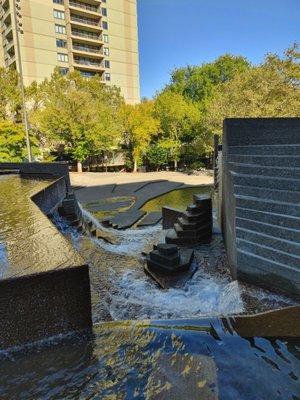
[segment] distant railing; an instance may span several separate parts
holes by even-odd
[[[102,37],[99,35],[92,33],[82,31],[74,30],[72,28],[72,35],[80,37],[89,38],[95,40],[102,40]]]
[[[102,65],[103,64],[90,60],[82,59],[78,58],[74,58],[74,62],[77,64],[86,65],[100,68]]]
[[[77,16],[71,15],[71,21],[79,22],[84,24],[98,26],[100,27],[99,22],[98,22],[94,20],[89,18],[85,18]]]
[[[77,50],[82,51],[93,53],[103,54],[103,53],[100,48],[92,47],[88,46],[84,46],[73,44],[73,49]]]
[[[98,7],[79,2],[69,1],[69,5],[75,7],[80,8],[94,12],[96,12],[96,14],[99,10]]]

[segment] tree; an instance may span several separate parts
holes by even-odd
[[[221,134],[222,130],[223,119],[229,117],[276,117],[299,116],[300,112],[300,69],[298,61],[300,58],[295,45],[285,52],[285,56],[281,59],[278,55],[269,54],[262,65],[247,70],[235,76],[232,80],[217,86],[215,90],[214,95],[208,107],[204,123],[209,131]]]
[[[158,95],[155,101],[155,114],[159,120],[162,132],[162,137],[161,146],[169,150],[174,162],[174,168],[177,169],[177,165],[180,155],[181,142],[184,137],[194,138],[198,134],[198,130],[200,127],[200,112],[196,105],[192,102],[184,98],[181,94],[170,91],[165,91]]]
[[[19,122],[22,120],[21,113],[22,108],[21,103],[20,91],[18,87],[18,75],[17,71],[13,68],[0,68],[0,119],[10,119]]]
[[[25,148],[26,146],[25,133],[22,126],[20,124],[16,124],[10,121],[0,121],[0,162],[20,162],[24,160],[25,156]]]
[[[205,108],[206,105],[212,95],[214,86],[231,80],[238,74],[247,70],[251,67],[249,63],[243,56],[234,56],[229,54],[225,54],[216,59],[214,62],[203,64],[199,66],[188,66],[184,68],[175,69],[171,75],[171,83],[167,86],[166,90],[171,90],[181,94],[186,98],[198,103],[201,109]]]
[[[56,70],[50,80],[45,80],[37,89],[35,103],[40,105],[33,110],[32,119],[37,130],[44,134],[50,143],[58,145],[63,144],[71,155],[73,159],[77,161],[77,169],[81,173],[83,161],[89,156],[97,154],[102,151],[110,149],[118,144],[121,136],[121,125],[119,115],[119,108],[123,101],[118,88],[105,86],[98,76],[88,80],[76,72],[63,77]]]
[[[162,146],[160,142],[159,142],[151,146],[150,146],[150,147],[146,153],[145,156],[151,166],[155,167],[157,171],[159,170],[161,166],[167,162],[169,154],[167,149]]]
[[[159,121],[154,115],[154,103],[151,101],[145,101],[136,105],[125,104],[121,109],[121,114],[124,130],[124,141],[132,153],[133,163],[134,165],[133,172],[137,172],[138,165],[140,162],[150,143],[152,138],[158,135],[160,126]]]

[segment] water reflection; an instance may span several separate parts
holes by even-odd
[[[249,318],[235,319],[235,324],[227,319],[188,320],[147,322],[132,322],[105,323],[94,326],[94,338],[69,339],[53,347],[42,347],[28,350],[25,354],[20,352],[5,358],[3,354],[0,366],[0,399],[9,399],[135,399],[174,399],[178,400],[211,399],[237,399],[242,400],[265,399],[296,399],[299,394],[300,357],[299,350],[299,321],[297,322],[298,309],[294,312],[290,310],[277,316],[273,313],[271,318],[261,318],[255,323],[257,336],[251,336],[253,332],[249,330],[247,337],[242,337],[233,327],[243,326],[246,330]],[[281,326],[284,331],[285,319],[293,329],[287,328],[287,337],[275,336],[279,333],[275,330],[265,337],[259,335],[260,331],[266,333],[268,324]],[[255,317],[251,317],[250,328]]]

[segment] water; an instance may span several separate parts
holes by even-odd
[[[230,400],[295,400],[299,398],[300,355],[299,350],[299,320],[297,316],[299,309],[262,317],[198,320],[120,322],[99,324],[94,327],[93,337],[71,337],[55,344],[55,340],[38,347],[25,349],[21,352],[1,354],[0,373],[0,400],[35,399],[52,400],[56,399],[147,400],[173,399],[178,400],[215,399]],[[284,324],[287,314],[292,325]],[[287,337],[282,337],[282,331],[286,332]]]
[[[204,185],[200,186],[196,186],[182,189],[175,190],[153,199],[147,202],[141,209],[148,212],[157,211],[161,211],[163,206],[167,206],[178,209],[183,211],[186,209],[187,205],[193,202],[193,194],[205,194],[210,193],[212,188],[211,185]]]
[[[150,251],[155,243],[163,241],[165,233],[159,225],[141,229],[129,229],[122,231],[102,227],[95,217],[87,211],[83,210],[84,217],[93,221],[94,225],[106,233],[114,236],[117,244],[111,244],[99,239],[92,238],[76,233],[75,229],[71,228],[60,218],[56,216],[55,221],[65,235],[69,237],[78,251],[90,266],[90,272],[94,323],[106,320],[153,319],[169,319],[226,315],[258,312],[295,304],[293,300],[269,292],[262,289],[243,284],[232,280],[229,273],[225,252],[220,235],[216,235],[210,245],[201,245],[196,248],[196,258],[194,262],[199,266],[194,276],[182,287],[162,290],[153,279],[146,275],[143,268],[145,261],[141,253]]]
[[[51,222],[40,210],[29,197],[48,186],[53,181],[49,180],[27,179],[21,178],[17,175],[2,175],[0,181],[0,278],[7,278],[24,275],[37,272],[74,265],[78,262],[79,257],[75,253],[71,245],[61,234]]]

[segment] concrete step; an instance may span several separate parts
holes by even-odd
[[[167,244],[175,244],[179,246],[191,246],[196,245],[202,243],[209,243],[211,240],[211,235],[207,235],[207,232],[202,235],[197,237],[179,237],[174,229],[168,231],[165,239]]]
[[[212,205],[212,203],[211,196],[206,194],[204,195],[199,194],[195,194],[194,196],[193,194],[193,200],[196,205],[199,206],[204,209],[211,209]]]
[[[262,166],[255,164],[248,164],[231,162],[227,164],[230,170],[230,171],[238,173],[245,175],[254,175],[268,177],[275,177],[295,179],[300,179],[300,168],[292,168],[284,166],[276,166],[278,167],[270,166]]]
[[[231,155],[287,155],[300,156],[300,145],[294,144],[280,145],[262,145],[240,146],[230,146],[228,153]]]
[[[234,185],[234,194],[239,195],[248,196],[256,198],[268,200],[272,200],[276,199],[276,201],[295,204],[300,204],[300,192],[298,191],[281,190],[251,186],[251,187],[240,185]]]
[[[288,215],[280,214],[275,213],[266,211],[257,211],[245,208],[236,207],[236,216],[238,217],[256,221],[267,223],[278,226],[286,228],[294,229],[300,231],[300,214],[299,218]]]
[[[241,239],[237,239],[237,249],[268,259],[272,261],[281,263],[291,267],[300,268],[300,257],[295,256],[285,252],[282,252],[277,249],[260,244],[254,243],[250,241],[245,240]]]
[[[296,294],[295,295],[299,296],[300,288],[300,269],[292,267],[289,267],[285,264],[279,263],[251,253],[241,250],[237,250],[237,261],[239,265],[238,278],[244,280],[246,277],[249,283],[252,279],[254,283],[264,284],[270,286],[269,280],[272,279],[272,286],[278,288],[276,289],[281,290],[282,286],[289,286],[289,291],[290,295]]]
[[[300,197],[300,180],[287,178],[275,177],[270,177],[255,175],[245,175],[238,173],[232,172],[232,174],[234,185],[238,185],[242,186],[253,187],[265,188],[276,189],[292,191],[298,191]]]
[[[279,166],[296,167],[300,168],[300,156],[274,155],[240,155],[232,154],[227,156],[227,162],[233,162],[247,164],[257,164],[261,166]]]
[[[206,215],[202,217],[200,217],[202,218],[195,222],[190,222],[184,217],[179,217],[177,221],[177,223],[183,228],[181,229],[194,230],[200,227],[205,223],[209,221]]]
[[[236,217],[236,228],[243,228],[260,233],[266,234],[270,236],[273,236],[277,238],[282,238],[282,239],[291,241],[296,243],[300,243],[300,231],[276,226],[274,225],[261,222],[254,221],[247,219],[240,218]]]
[[[161,254],[156,250],[149,252],[149,256],[151,260],[151,261],[164,265],[166,265],[172,267],[178,266],[180,263],[180,254],[178,253],[174,255],[168,256],[164,256]]]
[[[195,204],[192,204],[188,205],[186,209],[189,213],[194,214],[198,214],[200,212],[204,211],[204,208]],[[205,210],[206,212],[206,209]]]
[[[182,214],[182,218],[189,222],[199,222],[203,220],[203,219],[207,219],[207,211],[203,211],[196,214],[193,214],[189,212],[185,212]]]
[[[183,229],[178,223],[174,224],[174,228],[176,232],[178,237],[196,237],[200,236],[205,233],[209,234],[210,233],[211,235],[212,229],[212,223],[210,222],[203,225],[197,229],[191,230]]]
[[[249,242],[260,244],[264,243],[265,246],[271,247],[280,251],[296,255],[296,256],[300,257],[300,243],[293,242],[288,240],[286,240],[269,235],[239,227],[236,227],[236,235],[237,239],[241,239],[251,241]]]
[[[300,216],[300,204],[288,203],[284,201],[278,201],[276,198],[276,201],[272,200],[266,200],[268,199],[263,200],[258,198],[247,196],[239,195],[235,195],[236,202],[236,206],[238,207],[250,209],[264,212],[264,211],[268,212],[271,209],[273,213],[283,214],[299,218]]]

